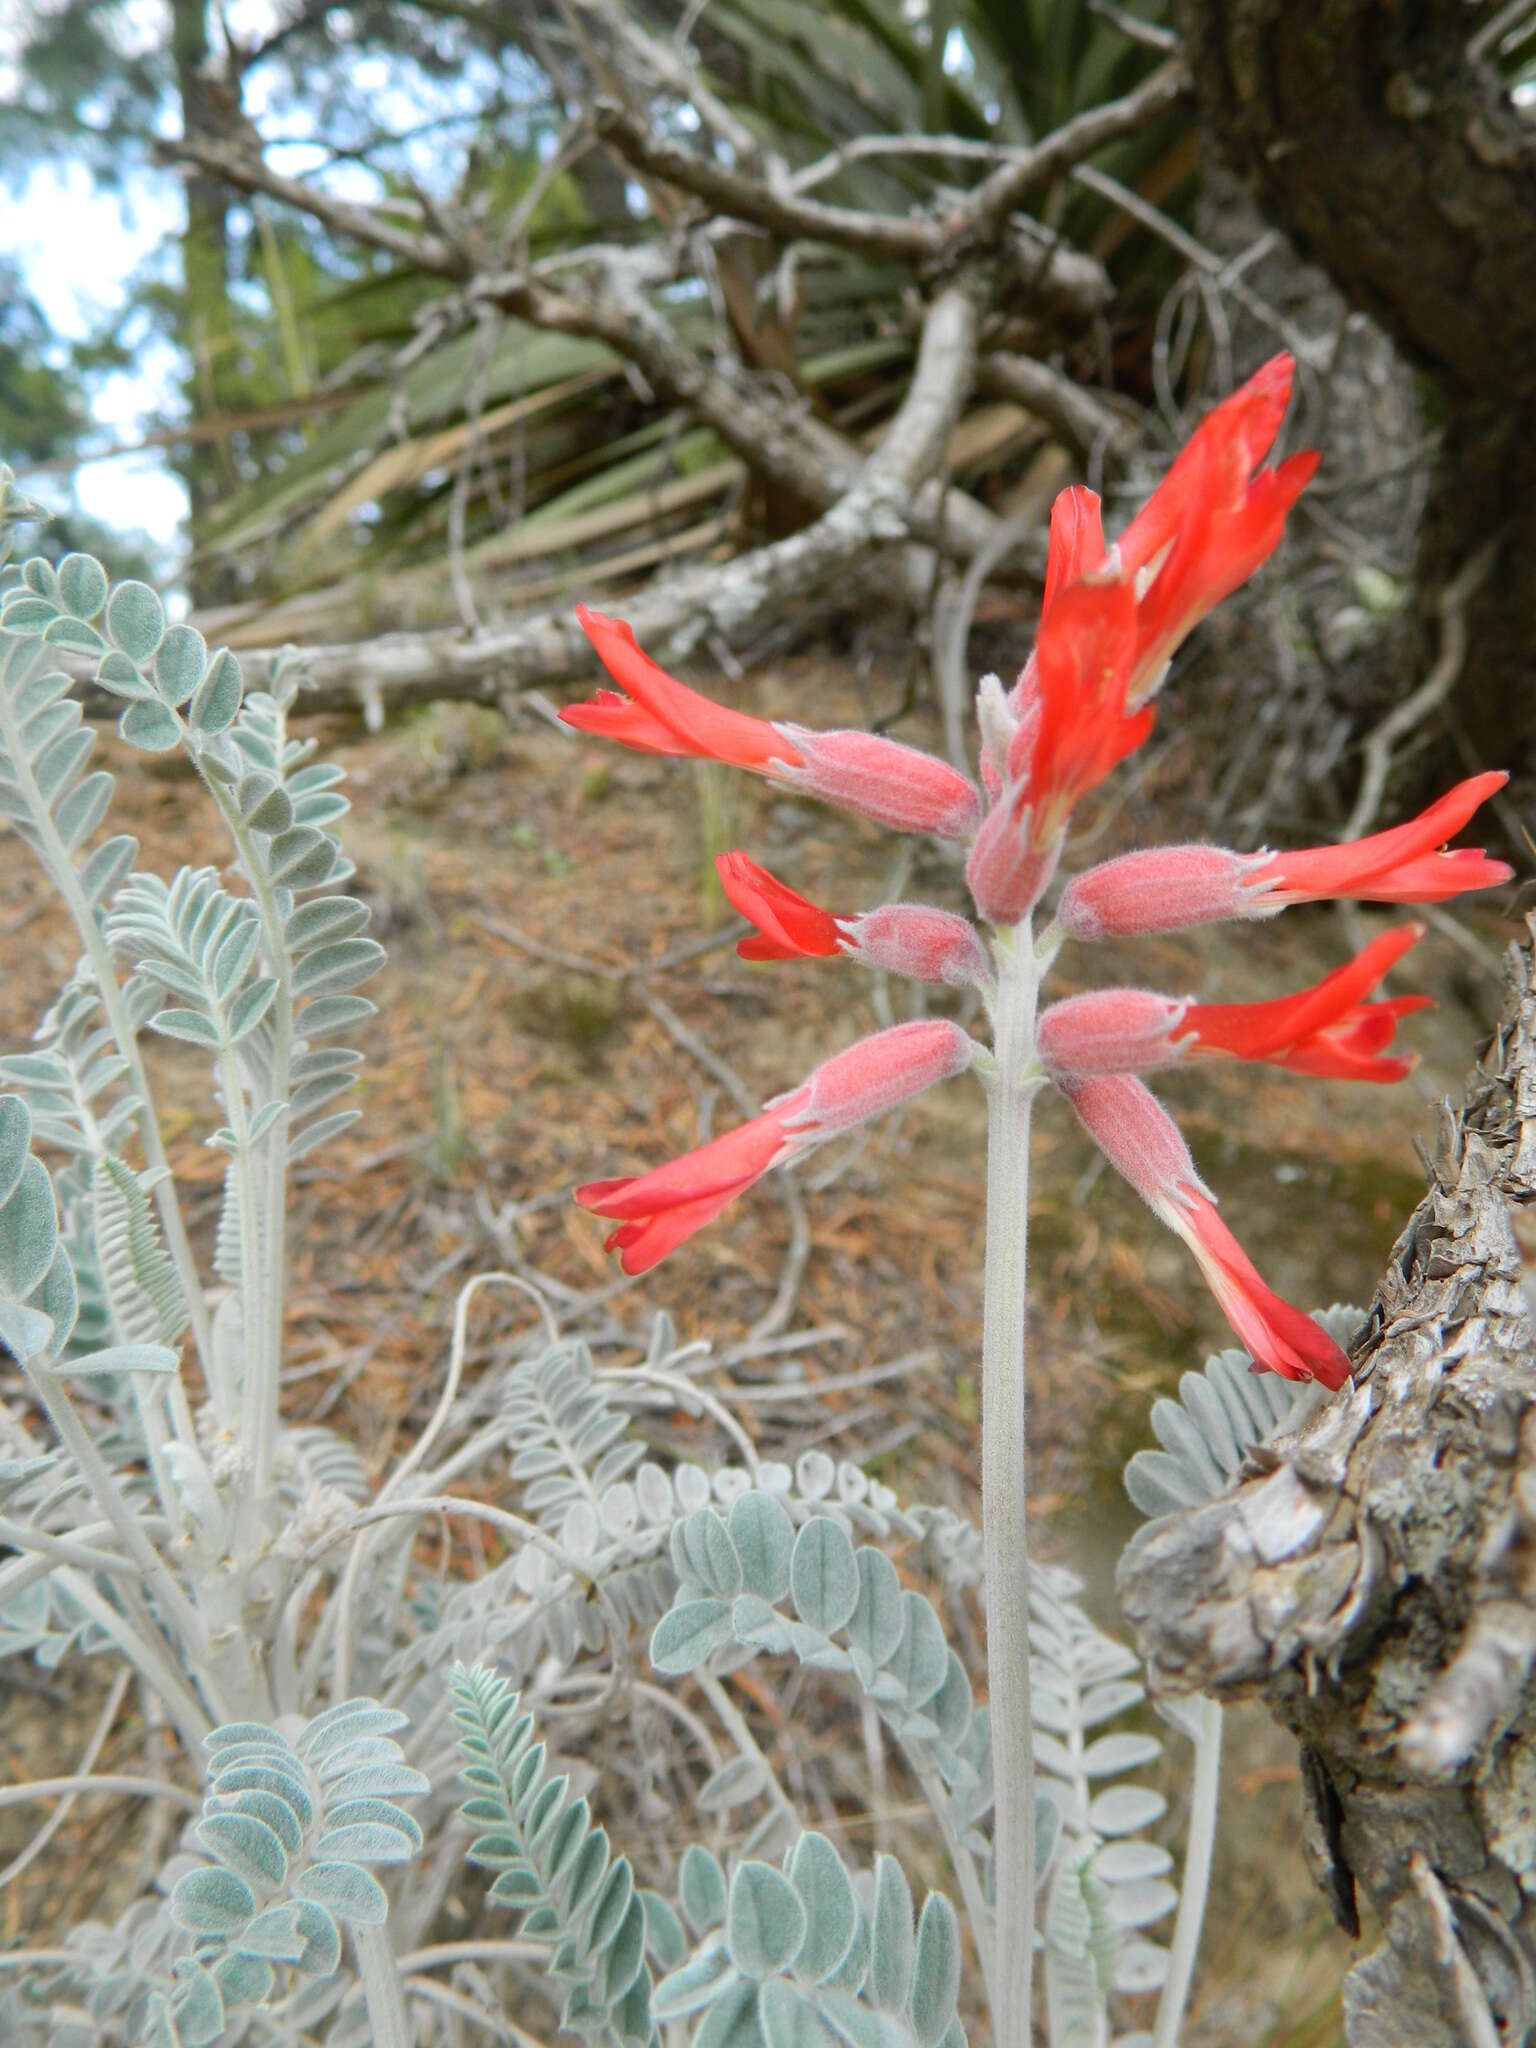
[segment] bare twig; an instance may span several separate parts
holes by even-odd
[[[1065,174],[1100,149],[1147,124],[1180,100],[1189,90],[1188,75],[1181,61],[1175,60],[1159,68],[1123,98],[1084,110],[992,174],[959,204],[954,215],[956,241],[984,242],[996,233],[998,223],[1020,205],[1025,196]]]
[[[1146,48],[1165,54],[1177,54],[1182,47],[1178,31],[1144,20],[1108,0],[1088,0],[1089,11],[1113,25],[1130,41]]]
[[[1080,456],[1087,457],[1096,450],[1122,451],[1138,438],[1139,424],[1136,410],[1122,401],[1112,401],[1078,384],[1048,364],[1013,353],[991,351],[983,354],[977,365],[977,387],[989,396],[1008,398],[1030,410]]]

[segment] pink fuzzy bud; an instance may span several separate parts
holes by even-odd
[[[818,1067],[798,1089],[769,1106],[782,1112],[784,1125],[791,1136],[821,1138],[853,1127],[968,1069],[975,1057],[978,1043],[955,1023],[936,1018],[899,1025],[863,1039]]]
[[[1062,1083],[1079,1117],[1112,1164],[1191,1249],[1222,1309],[1258,1365],[1295,1380],[1317,1379],[1333,1390],[1348,1382],[1348,1362],[1338,1345],[1312,1320],[1271,1292],[1218,1214],[1176,1126],[1142,1083],[1127,1074]]]
[[[997,927],[1014,926],[1031,910],[1052,882],[1064,843],[1059,835],[1042,848],[1030,844],[1028,808],[1023,802],[1023,790],[1006,791],[991,808],[973,844],[966,864],[966,880],[981,914]]]
[[[1126,1074],[1152,1070],[1178,1062],[1188,1042],[1174,1043],[1171,1035],[1182,1020],[1188,1004],[1147,991],[1123,988],[1089,992],[1060,1002],[1045,1010],[1038,1025],[1037,1046],[1041,1057],[1053,1074],[1071,1076]]]
[[[989,956],[972,922],[956,914],[924,906],[896,904],[841,921],[846,949],[856,958],[870,967],[928,983],[964,987],[989,979]]]
[[[1143,1083],[1128,1075],[1102,1075],[1080,1080],[1066,1079],[1061,1084],[1080,1120],[1111,1163],[1146,1202],[1167,1219],[1168,1204],[1179,1204],[1185,1189],[1209,1193],[1174,1122]]]
[[[949,763],[893,740],[856,730],[813,732],[795,725],[782,725],[777,730],[788,740],[795,764],[776,769],[777,780],[897,829],[957,839],[969,838],[980,818],[981,799],[973,783]]]
[[[1227,919],[1270,916],[1280,905],[1242,886],[1265,856],[1243,856],[1229,850],[1199,845],[1183,845],[1127,854],[1083,872],[1068,884],[1057,906],[1056,923],[1071,936],[1083,940],[1164,932]]]

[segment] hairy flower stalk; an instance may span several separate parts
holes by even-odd
[[[997,935],[998,977],[993,1012],[995,1065],[988,1076],[988,1136],[982,1392],[982,1510],[987,1596],[986,1633],[994,1779],[994,1844],[998,1940],[994,1992],[994,2031],[997,2044],[1029,2041],[1033,1944],[1021,1931],[1032,1927],[1035,1890],[1035,1778],[1032,1739],[1029,1630],[1030,1616],[1027,1499],[1026,1295],[1030,1113],[1038,1082],[1034,1046],[1038,973],[1028,916],[1017,927]]]
[[[1034,647],[1011,692],[989,677],[978,694],[981,789],[947,763],[873,734],[810,731],[719,706],[664,673],[620,622],[582,608],[578,617],[617,688],[562,714],[570,725],[649,753],[722,760],[892,827],[962,841],[976,921],[944,909],[899,903],[863,913],[823,909],[737,851],[717,863],[727,897],[755,928],[737,950],[750,961],[850,958],[929,986],[979,989],[993,1027],[990,1051],[942,1017],[899,1026],[851,1045],[745,1123],[649,1173],[580,1187],[577,1201],[615,1226],[607,1241],[631,1275],[653,1267],[769,1170],[974,1066],[989,1094],[981,1464],[994,1800],[995,1928],[977,1929],[978,1945],[997,1954],[990,1991],[995,2048],[1029,2048],[1037,1823],[1031,1731],[1026,1458],[1026,1247],[1030,1115],[1035,1094],[1054,1086],[1119,1172],[1188,1248],[1258,1369],[1336,1389],[1349,1384],[1349,1360],[1325,1328],[1272,1293],[1226,1223],[1176,1127],[1139,1076],[1195,1056],[1271,1063],[1317,1079],[1392,1082],[1411,1070],[1412,1057],[1387,1052],[1398,1026],[1424,999],[1372,995],[1423,928],[1401,925],[1310,987],[1263,1003],[1210,1004],[1133,988],[1098,990],[1038,1011],[1040,984],[1064,944],[1272,916],[1291,904],[1331,897],[1394,903],[1438,900],[1506,880],[1511,870],[1476,850],[1442,850],[1504,777],[1473,776],[1409,823],[1349,845],[1269,854],[1190,846],[1131,853],[1069,879],[1037,944],[1032,923],[1062,860],[1071,813],[1152,730],[1156,695],[1182,637],[1270,555],[1317,458],[1308,452],[1265,466],[1289,399],[1292,364],[1279,355],[1209,416],[1117,544],[1105,547],[1097,497],[1074,487],[1053,508],[1042,616]],[[1178,2003],[1200,1930],[1180,1921]]]

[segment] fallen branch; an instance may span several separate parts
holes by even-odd
[[[910,387],[883,440],[828,511],[807,529],[723,563],[704,562],[651,584],[625,606],[638,637],[662,658],[679,662],[715,639],[738,643],[788,606],[825,591],[843,603],[849,571],[878,565],[894,546],[918,538],[942,516],[951,493],[931,477],[972,382],[978,319],[974,285],[959,282],[939,294],[928,309]],[[382,635],[364,642],[314,646],[306,651],[314,686],[303,701],[315,711],[360,711],[371,730],[381,726],[386,712],[419,702],[453,698],[496,704],[520,690],[560,686],[594,672],[596,661],[568,603],[466,635],[453,629]],[[241,650],[251,673],[277,649]],[[983,540],[996,531],[992,518],[977,506]],[[117,711],[119,702],[99,692],[92,709]]]

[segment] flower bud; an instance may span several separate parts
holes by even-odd
[[[1264,856],[1242,856],[1228,850],[1200,845],[1183,845],[1131,853],[1092,868],[1073,878],[1061,895],[1055,921],[1068,935],[1083,940],[1157,933],[1232,918],[1268,915],[1281,906],[1256,898],[1242,886]]]
[[[1126,1074],[1152,1070],[1178,1062],[1186,1047],[1173,1042],[1172,1035],[1184,1016],[1187,1004],[1149,991],[1123,988],[1089,992],[1057,1003],[1042,1013],[1036,1041],[1041,1058],[1054,1075]]]

